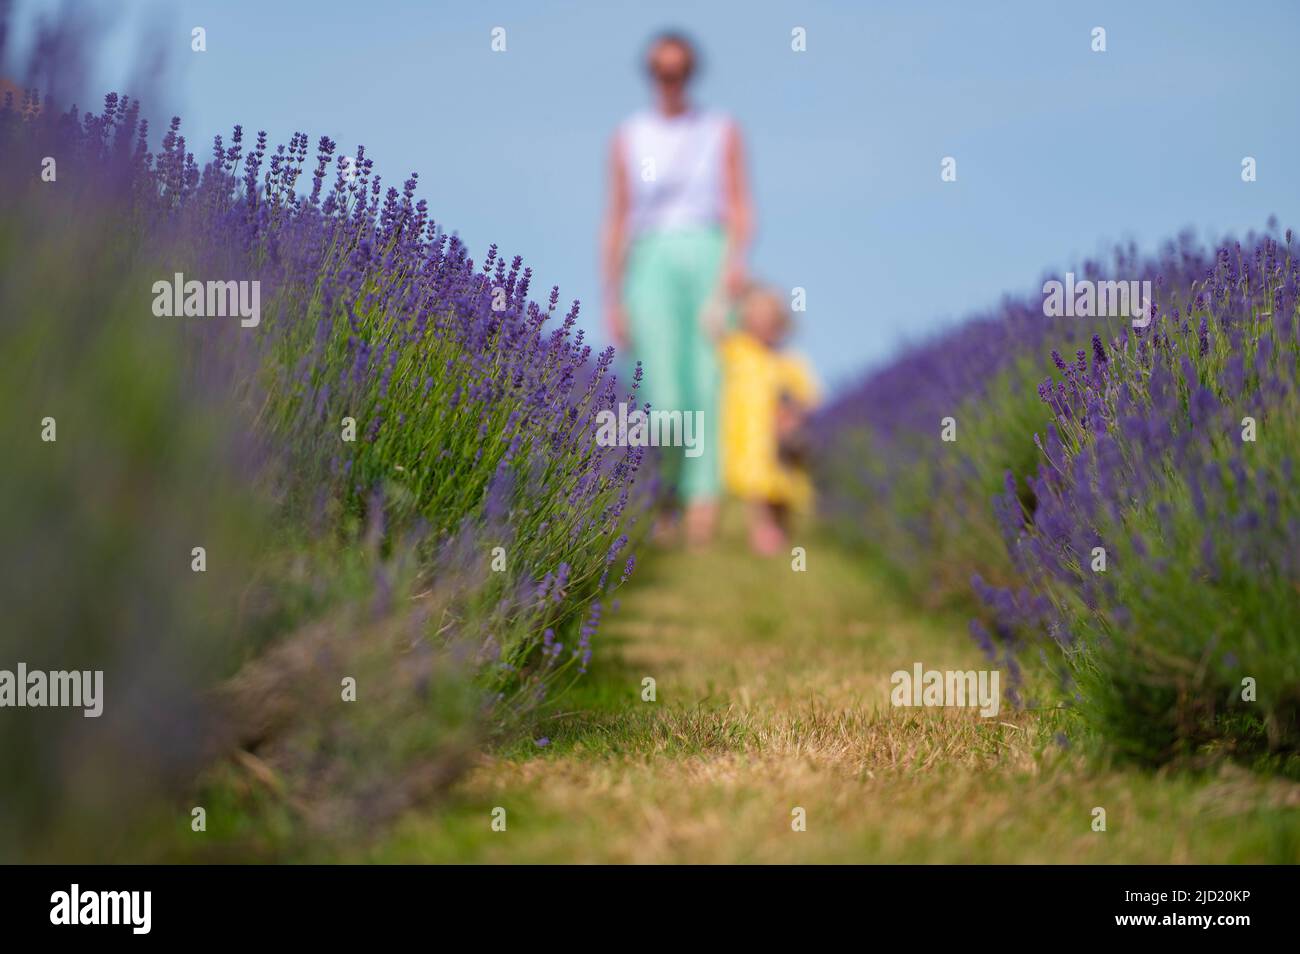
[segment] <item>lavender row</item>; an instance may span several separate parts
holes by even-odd
[[[1107,750],[1154,764],[1224,752],[1292,770],[1300,702],[1300,498],[1292,475],[1297,431],[1297,290],[1300,280],[1290,232],[1280,236],[1271,222],[1268,232],[1206,250],[1185,235],[1148,259],[1121,248],[1108,268],[1087,262],[1080,282],[1133,281],[1151,289],[1140,317],[1083,311],[1083,317],[1060,317],[1044,293],[1006,300],[996,311],[906,356],[842,399],[821,422],[828,459],[823,474],[832,522],[918,591],[973,610],[972,635],[1036,704],[1066,704]]]

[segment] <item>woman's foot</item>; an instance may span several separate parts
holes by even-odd
[[[716,529],[718,514],[718,503],[712,500],[694,502],[688,505],[685,514],[685,528],[687,545],[692,548],[701,548],[712,542]]]
[[[654,545],[667,549],[677,547],[681,534],[681,523],[680,514],[670,511],[666,511],[656,515],[651,532],[651,539]]]

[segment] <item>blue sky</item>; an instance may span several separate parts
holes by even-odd
[[[397,185],[413,169],[436,217],[479,252],[493,241],[534,267],[536,289],[559,283],[564,300],[582,298],[586,327],[600,334],[597,244],[607,140],[618,119],[648,101],[637,57],[648,35],[669,25],[695,35],[707,58],[696,99],[737,116],[747,136],[759,221],[753,271],[783,287],[806,287],[809,305],[796,340],[829,382],[840,383],[930,333],[1124,238],[1151,249],[1187,226],[1205,236],[1262,226],[1270,214],[1300,228],[1294,53],[1300,37],[1300,5],[1282,0],[1239,7],[1217,2],[868,3],[755,0],[604,2],[574,0],[260,3],[243,0],[176,0],[170,3],[85,1],[108,14],[96,79],[100,86],[120,86],[157,43],[171,59],[162,108],[179,113],[201,159],[214,136],[237,122],[281,142],[298,129],[336,139],[347,152],[362,141],[387,182]],[[207,29],[207,53],[190,52],[191,27]],[[807,29],[807,52],[792,52],[789,35],[796,25]],[[957,182],[939,181],[943,156],[957,158]],[[1257,158],[1258,182],[1241,182],[1241,159]],[[1090,51],[1090,30],[1107,29],[1107,52]],[[492,53],[490,30],[506,28],[507,52]],[[20,22],[54,5],[19,1]]]

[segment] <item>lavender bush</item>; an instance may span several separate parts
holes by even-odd
[[[1034,392],[1042,357],[1054,347],[1072,351],[1096,329],[1119,325],[1102,319],[1047,322],[1039,298],[1006,298],[995,310],[975,315],[959,328],[912,348],[841,395],[813,422],[820,453],[815,458],[822,512],[829,526],[847,543],[865,549],[873,561],[919,601],[928,606],[971,607],[969,576],[974,567],[991,580],[1006,584],[1015,578],[988,500],[1002,489],[1004,473],[1009,470],[1021,480],[1020,493],[1030,500],[1023,479],[1033,474],[1037,453],[1031,437],[1043,414]],[[956,422],[956,442],[940,443],[941,421],[950,417]],[[1116,248],[1116,267],[1127,267],[1135,252]],[[1098,262],[1086,262],[1082,273],[1095,278],[1104,270]]]
[[[102,667],[111,693],[104,725],[35,715],[0,738],[7,766],[0,853],[63,857],[98,814],[59,795],[93,777],[104,812],[166,798],[222,753],[241,753],[203,777],[213,804],[248,786],[227,784],[230,764],[276,782],[277,810],[327,826],[389,817],[452,780],[483,735],[510,730],[589,666],[605,594],[629,576],[640,450],[597,447],[593,417],[621,400],[609,350],[594,355],[577,328],[578,303],[559,317],[557,288],[540,304],[529,299],[530,271],[490,249],[481,264],[434,223],[412,177],[386,190],[362,147],[346,159],[323,137],[311,159],[305,133],[274,149],[236,128],[201,166],[174,119],[154,152],[137,102],[110,94],[100,115],[27,94],[0,106],[0,216],[0,391],[14,464],[2,476],[7,604],[25,608],[4,635],[6,659],[48,658],[53,669]],[[157,316],[154,284],[187,279],[260,283],[258,318]],[[359,706],[340,716],[340,676],[357,678]],[[58,442],[41,445],[39,422],[58,418]],[[207,571],[191,572],[191,547],[206,546]],[[91,770],[68,754],[103,746]],[[143,773],[127,768],[145,751],[159,769]],[[57,160],[56,179],[42,180],[46,156]]]
[[[1300,276],[1288,232],[1283,243],[1267,235],[1221,246],[1214,255],[1188,252],[1164,263],[1162,305],[1152,326],[1105,343],[1099,336],[1073,363],[1058,360],[1059,380],[1045,380],[1039,390],[1053,417],[1039,438],[1043,461],[1031,485],[1037,505],[1029,512],[1012,492],[996,501],[1011,556],[1027,589],[1014,591],[975,582],[1015,645],[1046,631],[1051,640],[1043,656],[1073,694],[1084,717],[1120,752],[1152,763],[1220,748],[1251,756],[1263,751],[1285,765],[1300,741],[1300,638],[1300,498],[1294,478],[1294,453],[1300,442],[1297,390],[1297,292]]]
[[[363,149],[346,161],[327,137],[319,142],[310,193],[300,198],[293,190],[306,159],[305,135],[266,159],[260,143],[244,161],[251,172],[234,181],[242,145],[238,128],[230,145],[214,144],[214,157],[196,191],[206,219],[240,231],[236,247],[249,249],[276,291],[264,311],[263,345],[272,358],[265,366],[263,428],[300,463],[288,487],[290,509],[304,520],[364,524],[381,538],[419,528],[417,549],[431,584],[460,593],[453,628],[462,633],[472,621],[493,686],[523,702],[536,701],[564,671],[586,669],[600,594],[630,573],[627,530],[639,449],[597,447],[593,417],[620,399],[610,367],[613,349],[594,356],[576,326],[578,302],[552,330],[559,292],[552,288],[545,308],[527,299],[531,274],[516,257],[508,266],[493,246],[478,269],[461,243],[439,230],[415,195],[415,176],[385,193]],[[347,420],[355,423],[356,441],[342,439]],[[336,170],[332,189],[322,189],[331,162]],[[255,172],[268,166],[260,187]]]
[[[0,107],[0,332],[0,437],[8,450],[0,475],[0,551],[4,554],[0,593],[7,609],[0,630],[0,669],[103,671],[103,713],[89,720],[77,709],[5,709],[0,725],[0,858],[90,857],[135,833],[122,830],[187,782],[202,765],[214,720],[203,691],[238,666],[243,647],[237,610],[248,569],[259,556],[258,528],[269,515],[267,502],[251,483],[266,455],[254,435],[238,425],[240,409],[230,395],[237,376],[235,354],[204,349],[197,335],[188,342],[149,321],[147,292],[154,275],[133,220],[131,158],[136,143],[108,138],[96,117],[61,116],[30,98]],[[136,122],[136,106],[112,101],[122,130]],[[191,551],[197,544],[212,556],[205,573],[191,572]],[[57,159],[54,182],[39,178],[45,156]]]
[[[1288,766],[1296,745],[1300,678],[1299,603],[1300,503],[1291,474],[1297,439],[1297,270],[1289,231],[1283,240],[1271,231],[1206,253],[1186,234],[1150,259],[1119,248],[1109,275],[1153,282],[1155,314],[1151,325],[1045,318],[1039,295],[1005,301],[998,311],[901,358],[840,400],[822,419],[827,514],[843,534],[864,542],[917,589],[949,595],[964,575],[978,601],[974,638],[1020,682],[1027,661],[1035,673],[1054,674],[1065,700],[1113,751],[1154,763],[1217,749]],[[939,420],[949,415],[959,422],[956,443],[939,442]],[[1104,270],[1092,261],[1080,269],[1084,277],[1100,278]]]

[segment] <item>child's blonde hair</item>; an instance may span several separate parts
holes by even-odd
[[[783,294],[772,286],[756,282],[748,282],[742,289],[737,298],[737,312],[742,328],[751,305],[760,302],[767,302],[777,319],[777,325],[773,330],[781,337],[787,336],[793,328],[793,319]]]

